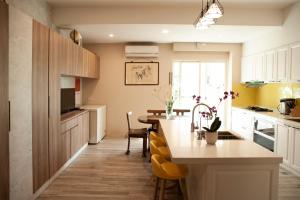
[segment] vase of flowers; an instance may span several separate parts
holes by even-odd
[[[196,100],[196,106],[201,105],[205,105],[208,109],[209,112],[205,111],[199,111],[200,121],[200,131],[201,129],[201,117],[206,119],[207,121],[207,127],[203,127],[204,131],[205,139],[207,143],[207,144],[214,145],[216,142],[218,138],[218,129],[221,127],[222,123],[217,115],[218,108],[222,102],[229,98],[230,98],[233,100],[239,97],[239,93],[236,93],[232,91],[229,92],[225,91],[223,97],[219,98],[219,103],[217,107],[216,106],[210,107],[205,104],[201,103],[200,102],[201,96],[196,96],[195,94],[192,98]],[[208,121],[214,119],[210,126],[208,126]]]
[[[172,119],[173,114],[173,110],[174,100],[172,96],[171,97],[170,99],[166,101],[166,110],[165,108],[166,112],[166,119]]]

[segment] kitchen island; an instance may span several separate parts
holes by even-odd
[[[186,182],[189,200],[278,200],[278,187],[279,165],[282,161],[282,157],[278,156],[272,152],[248,140],[238,139],[240,140],[218,140],[216,145],[208,145],[205,140],[197,140],[197,132],[190,133],[190,125],[191,121],[185,118],[180,118],[173,120],[160,119],[160,132],[162,132],[170,149],[172,162],[187,165],[189,171]]]

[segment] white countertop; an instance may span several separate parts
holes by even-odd
[[[237,107],[233,107],[233,109],[239,109],[255,114],[257,116],[266,117],[277,122],[283,123],[289,126],[296,127],[296,128],[300,128],[300,122],[297,122],[289,120],[287,119],[290,118],[299,119],[299,117],[290,117],[289,115],[285,115],[281,114],[276,110],[273,110],[273,112],[257,112],[249,110],[245,108]]]
[[[106,107],[106,105],[84,105],[80,107],[81,109],[90,110],[96,110],[103,107]]]
[[[247,164],[252,163],[282,163],[282,157],[278,156],[272,152],[256,144],[251,141],[245,140],[218,140],[216,145],[207,145],[205,140],[197,140],[197,133],[190,133],[190,128],[191,120],[184,118],[178,118],[174,120],[159,119],[160,124],[169,149],[170,149],[172,161],[176,163],[189,164],[212,163],[243,163]]]

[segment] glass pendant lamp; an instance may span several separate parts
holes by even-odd
[[[222,17],[224,13],[224,11],[223,7],[218,0],[212,0],[205,14],[205,16],[206,18],[215,19]]]

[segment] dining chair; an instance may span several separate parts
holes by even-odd
[[[156,116],[160,116],[166,113],[166,110],[157,110],[149,109],[151,110],[147,110],[147,114],[148,113],[152,114]]]
[[[147,144],[148,132],[147,128],[145,128],[133,129],[131,126],[131,119],[132,113],[131,111],[126,113],[128,128],[128,144],[126,154],[129,155],[130,151],[130,139],[133,138],[142,138],[143,140],[143,152],[142,156],[145,157],[146,157],[147,148]]]
[[[177,113],[176,114],[176,116],[184,116],[184,113],[186,113],[190,112],[190,109],[173,109],[173,112]]]

